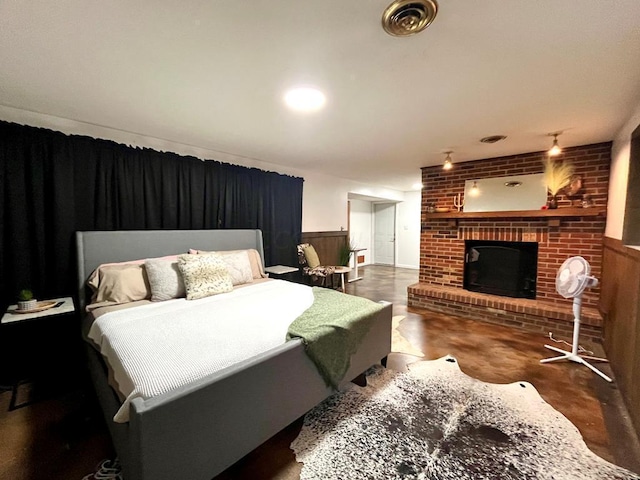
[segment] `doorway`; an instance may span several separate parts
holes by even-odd
[[[395,266],[396,218],[396,203],[374,203],[374,263],[377,264]]]

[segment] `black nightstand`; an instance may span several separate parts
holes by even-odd
[[[0,384],[8,384],[13,391],[10,409],[15,409],[30,403],[45,391],[52,392],[64,386],[71,385],[78,379],[83,367],[82,349],[80,328],[75,306],[72,297],[62,297],[38,303],[41,310],[30,313],[14,313],[17,309],[16,305],[10,306],[0,322],[0,369]],[[22,394],[26,389],[32,393]],[[57,305],[62,302],[59,306],[46,307],[50,305]]]

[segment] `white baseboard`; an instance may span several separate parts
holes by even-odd
[[[408,269],[419,270],[419,266],[414,265],[410,265],[396,264],[395,266],[398,268],[404,268]]]
[[[415,270],[419,270],[419,266],[413,265],[396,264],[396,265],[379,264],[379,265],[384,266],[389,266],[399,268],[403,268]],[[366,263],[362,263],[358,264],[358,268],[360,268],[369,265],[377,265],[376,263],[368,262]]]

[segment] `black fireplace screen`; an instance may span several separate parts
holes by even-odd
[[[465,245],[465,263],[463,283],[464,288],[471,291],[520,298],[536,299],[536,289],[538,244],[534,242],[513,242],[466,240]]]

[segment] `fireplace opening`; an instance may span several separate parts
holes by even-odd
[[[463,288],[471,291],[518,298],[536,299],[536,289],[538,244],[534,242],[517,242],[466,240],[465,245],[465,261],[463,281]]]

